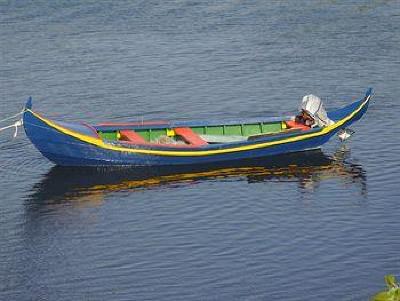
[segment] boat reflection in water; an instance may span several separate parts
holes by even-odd
[[[301,191],[312,191],[317,188],[320,182],[327,179],[338,178],[346,183],[359,185],[361,194],[366,194],[366,175],[361,166],[346,162],[348,152],[341,148],[332,156],[328,156],[320,150],[309,151],[260,160],[243,161],[239,163],[196,167],[191,166],[156,168],[100,169],[53,167],[33,189],[33,193],[30,197],[30,201],[38,204],[56,204],[70,201],[74,204],[89,205],[96,205],[101,203],[105,195],[114,192],[154,189],[161,187],[172,188],[181,187],[185,185],[207,181],[218,181],[222,179],[226,179],[251,183],[258,182],[297,182]]]

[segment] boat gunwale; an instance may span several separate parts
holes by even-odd
[[[357,108],[345,115],[345,117],[337,121],[332,125],[299,133],[291,133],[274,135],[273,137],[267,137],[249,141],[234,142],[221,144],[214,144],[198,147],[180,148],[176,149],[159,145],[156,150],[154,145],[147,148],[145,144],[140,145],[138,144],[133,147],[128,147],[124,145],[117,145],[111,144],[99,138],[89,136],[58,125],[56,122],[46,118],[26,107],[26,113],[27,111],[50,127],[64,134],[86,143],[93,145],[106,150],[133,153],[145,155],[189,157],[216,155],[224,154],[243,151],[249,151],[294,142],[301,141],[329,134],[342,127],[347,122],[351,120],[369,101],[373,92],[369,89],[364,98],[354,103],[359,103]],[[343,108],[335,111],[344,110]]]
[[[115,125],[103,125],[102,123],[95,125],[91,125],[98,131],[102,131],[104,130],[109,131],[131,129],[133,130],[138,129],[158,129],[184,127],[204,127],[211,126],[209,127],[220,126],[231,126],[238,125],[263,123],[264,124],[281,122],[285,120],[289,120],[295,117],[293,116],[285,116],[281,117],[266,117],[243,119],[230,120],[226,120],[194,121],[183,121],[177,120],[173,121],[169,121],[162,124],[153,124],[147,125],[145,124],[141,125],[136,123],[132,123],[132,125],[122,123],[119,127],[117,122]]]

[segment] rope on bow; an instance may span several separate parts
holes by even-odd
[[[13,119],[23,114],[26,110],[26,108],[24,107],[21,112],[18,113],[8,117],[1,120],[0,119],[0,123],[5,121]]]
[[[14,130],[13,138],[16,138],[18,133],[18,127],[22,126],[23,124],[23,119],[21,118],[22,119],[18,120],[12,124],[4,127],[0,128],[0,132],[1,132],[7,129],[15,127],[15,132]],[[0,120],[0,123],[5,121],[13,119],[21,115],[26,111],[25,106],[22,111],[9,117]]]

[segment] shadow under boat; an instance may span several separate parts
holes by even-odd
[[[347,162],[348,151],[340,149],[331,156],[326,155],[320,149],[255,160],[246,160],[227,163],[197,166],[163,167],[144,167],[109,169],[111,168],[70,168],[54,166],[40,182],[35,185],[29,200],[37,204],[54,204],[72,201],[80,201],[94,205],[102,201],[104,196],[112,192],[151,189],[163,186],[177,187],[204,181],[227,179],[240,181],[255,182],[284,181],[297,182],[301,190],[314,190],[324,179],[339,178],[348,183],[358,183],[362,194],[366,194],[366,175],[361,166]]]

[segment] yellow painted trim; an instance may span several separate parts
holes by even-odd
[[[185,150],[179,151],[138,149],[130,148],[108,144],[101,139],[79,133],[63,127],[50,120],[43,117],[29,109],[27,110],[39,119],[51,127],[65,134],[85,142],[104,149],[123,152],[147,155],[172,156],[179,156],[183,157],[194,156],[203,156],[223,154],[244,151],[252,150],[269,147],[276,145],[304,140],[310,138],[324,135],[336,129],[355,116],[365,105],[369,101],[370,97],[369,95],[364,102],[359,107],[359,108],[346,117],[329,126],[322,128],[322,130],[315,133],[311,133],[279,140],[255,144],[240,146],[227,149],[205,150]]]
[[[166,129],[166,132],[168,137],[172,137],[176,135],[174,130],[172,129]]]

